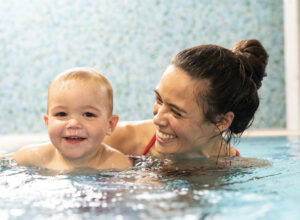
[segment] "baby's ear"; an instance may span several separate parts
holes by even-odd
[[[218,116],[218,119],[216,125],[216,132],[222,132],[228,129],[232,123],[232,122],[234,118],[234,113],[232,112],[228,112],[225,114],[221,114],[223,115]]]
[[[117,115],[112,115],[108,122],[108,129],[106,133],[106,135],[111,135],[117,125],[117,124],[119,120],[119,116]]]
[[[44,118],[44,123],[45,121],[46,126],[48,126],[48,114],[46,114],[42,117]]]

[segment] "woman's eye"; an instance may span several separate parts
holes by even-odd
[[[93,113],[89,112],[85,112],[84,115],[84,116],[89,117],[95,117],[97,116]]]
[[[173,114],[177,117],[182,117],[182,114],[176,111],[172,110]]]
[[[155,99],[156,102],[160,104],[162,103],[162,99],[161,101],[160,97],[156,96]]]
[[[54,116],[59,117],[63,117],[67,116],[67,113],[65,112],[57,112],[59,113],[55,113]]]

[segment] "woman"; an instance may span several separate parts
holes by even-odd
[[[251,124],[259,104],[259,99],[257,91],[260,87],[262,79],[266,75],[265,70],[268,60],[268,54],[260,42],[256,40],[244,40],[237,43],[231,50],[215,45],[203,45],[187,49],[178,53],[172,60],[154,91],[156,99],[153,108],[154,120],[120,123],[112,135],[106,138],[104,142],[129,155],[149,155],[158,157],[173,155],[184,158],[197,157],[228,156],[239,156],[239,152],[229,145],[231,138],[242,134]]]

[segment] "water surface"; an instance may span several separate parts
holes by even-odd
[[[71,173],[56,174],[48,170],[33,168],[21,167],[3,160],[0,167],[0,219],[70,219],[182,219],[300,219],[299,205],[300,201],[300,137],[266,137],[264,138],[242,138],[236,146],[244,157],[257,159],[255,163],[244,163],[242,159],[235,159],[231,167],[204,167],[190,166],[185,169],[179,168],[163,169],[168,161],[159,161],[152,158],[140,158],[134,168],[126,171],[107,171],[77,170]],[[268,165],[259,162],[268,160]],[[198,162],[192,160],[192,164]]]

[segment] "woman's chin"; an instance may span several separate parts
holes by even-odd
[[[174,154],[178,153],[179,149],[178,145],[176,141],[168,142],[162,142],[156,141],[155,146],[154,146],[156,151],[160,154],[164,155],[169,154]]]

